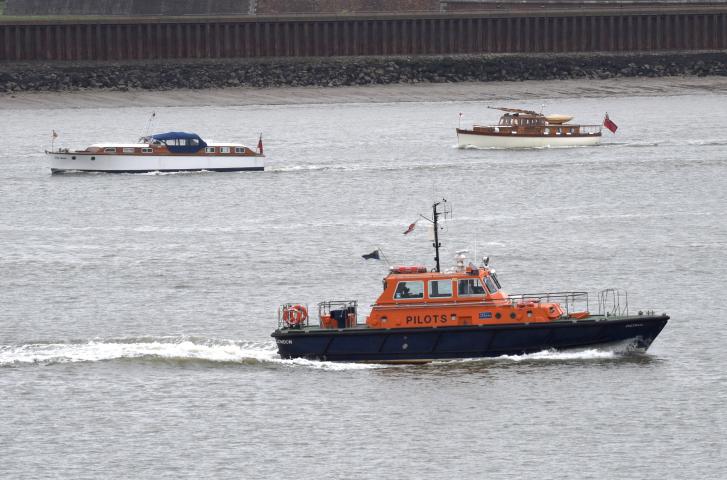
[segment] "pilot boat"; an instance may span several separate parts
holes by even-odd
[[[602,125],[583,125],[568,123],[574,118],[569,115],[546,115],[532,111],[513,108],[495,107],[487,107],[506,112],[501,116],[497,125],[473,125],[471,129],[456,128],[459,148],[473,147],[480,148],[533,148],[587,146],[599,145],[602,134]]]
[[[646,351],[667,323],[669,316],[648,311],[629,314],[627,292],[611,289],[598,293],[597,312],[591,312],[588,292],[560,292],[525,294],[506,294],[487,257],[479,267],[467,262],[464,252],[459,252],[455,268],[440,272],[437,226],[439,202],[433,205],[434,241],[436,266],[431,270],[422,265],[392,267],[383,282],[383,290],[364,321],[359,321],[357,300],[325,301],[318,304],[317,322],[310,318],[307,305],[287,303],[278,308],[278,327],[272,334],[282,359],[300,358],[329,361],[388,363],[421,363],[440,360],[527,354],[547,350],[563,350],[605,347],[628,351]]]
[[[169,132],[143,137],[136,143],[121,144],[109,143],[94,144],[83,150],[58,149],[45,152],[50,158],[51,173],[59,173],[71,171],[92,172],[124,173],[199,171],[243,171],[264,170],[264,156],[261,138],[256,150],[242,144],[232,143],[222,143],[208,144],[198,134],[183,132]]]

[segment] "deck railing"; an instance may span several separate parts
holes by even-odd
[[[628,296],[627,291],[621,289],[609,288],[599,292],[598,303],[599,301],[599,314],[610,316],[613,315],[629,315]]]
[[[295,307],[301,306],[305,308],[306,314],[304,319],[295,325],[295,327],[300,328],[307,327],[309,326],[310,316],[307,304],[301,303],[286,303],[279,306],[277,314],[278,318],[278,328],[289,328],[292,326],[290,321],[285,321],[285,312]]]
[[[319,321],[324,316],[331,316],[338,323],[339,329],[342,324],[347,328],[355,327],[358,323],[357,308],[357,300],[332,300],[318,303],[319,317]]]
[[[568,314],[581,311],[589,311],[589,296],[587,292],[546,292],[544,293],[536,293],[514,294],[508,295],[508,301],[513,305],[519,304],[524,302],[543,303],[559,303]]]

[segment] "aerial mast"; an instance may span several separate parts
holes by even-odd
[[[433,205],[433,214],[434,236],[434,241],[433,245],[435,249],[436,272],[440,272],[440,263],[439,248],[441,245],[438,240],[438,217],[441,213],[437,211],[437,207],[442,202],[435,202]]]
[[[420,213],[420,217],[432,223],[434,231],[434,239],[433,246],[435,249],[435,255],[434,259],[436,263],[436,272],[440,272],[440,261],[439,248],[442,246],[438,239],[438,227],[439,217],[443,215],[446,217],[451,214],[451,210],[447,210],[446,204],[448,200],[444,199],[440,202],[433,203],[432,209],[433,215],[431,220]],[[439,205],[444,205],[441,211],[437,210]]]

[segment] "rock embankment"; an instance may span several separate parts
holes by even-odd
[[[620,77],[654,77],[684,75],[701,76],[714,75],[727,76],[727,52],[689,53],[614,55],[516,55],[481,56],[375,57],[301,59],[198,61],[165,61],[134,63],[58,63],[0,64],[0,92],[41,91],[69,91],[91,89],[127,90],[132,89],[154,90],[299,86],[341,86],[422,82],[437,83],[471,81],[511,81],[567,79],[598,79]]]

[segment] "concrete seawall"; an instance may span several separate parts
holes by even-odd
[[[90,89],[130,90],[155,90],[295,86],[339,86],[430,82],[435,83],[471,81],[505,81],[631,77],[655,77],[681,75],[707,76],[712,75],[727,76],[727,52],[686,53],[677,52],[658,54],[611,55],[574,54],[566,55],[521,55],[337,58],[294,60],[242,60],[174,62],[92,63],[66,63],[0,64],[0,92],[45,91],[69,91]]]

